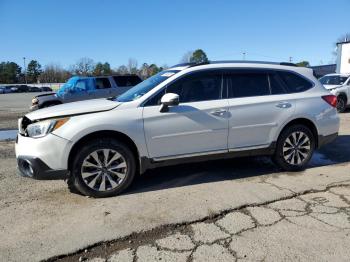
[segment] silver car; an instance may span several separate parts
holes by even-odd
[[[23,175],[36,178],[51,178],[62,175],[67,177],[69,188],[94,197],[105,197],[119,194],[131,184],[136,175],[142,174],[145,170],[161,166],[212,159],[259,155],[269,155],[280,168],[289,171],[297,171],[306,168],[308,163],[316,149],[332,141],[337,137],[339,128],[339,119],[336,107],[337,99],[314,77],[311,69],[282,64],[262,62],[235,62],[229,61],[196,65],[192,64],[178,65],[161,72],[142,82],[115,99],[98,99],[67,104],[35,111],[28,114],[19,121],[19,133],[16,145],[16,153],[19,169]]]

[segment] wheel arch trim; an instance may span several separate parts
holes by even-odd
[[[67,166],[70,171],[71,169],[72,162],[73,160],[74,154],[79,148],[80,147],[92,139],[105,138],[110,138],[118,140],[124,143],[128,146],[130,147],[130,149],[134,155],[136,160],[137,165],[137,170],[143,169],[141,167],[141,162],[140,153],[136,144],[133,139],[132,139],[127,135],[126,134],[119,131],[113,130],[100,130],[98,131],[92,132],[81,137],[73,144],[69,152],[67,160]]]

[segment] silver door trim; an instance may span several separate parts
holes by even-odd
[[[270,146],[270,144],[260,144],[262,145],[247,146],[249,147],[243,146],[245,147],[229,148],[229,150],[227,151],[231,152],[244,151],[257,149],[266,148]]]
[[[185,154],[169,156],[161,157],[156,157],[152,159],[157,162],[160,161],[175,159],[184,158],[209,155],[218,154],[228,153],[228,150],[226,149],[224,150],[209,151],[197,153]]]
[[[200,134],[213,132],[213,130],[211,129],[205,129],[207,130],[192,131],[176,133],[160,135],[156,136],[153,136],[152,139],[168,138],[171,137],[183,136],[196,134]]]

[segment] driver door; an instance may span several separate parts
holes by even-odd
[[[147,146],[150,157],[156,160],[168,159],[180,157],[187,155],[194,156],[202,154],[218,153],[227,152],[228,122],[228,100],[223,97],[223,78],[221,72],[202,72],[188,75],[180,79],[169,85],[146,103],[143,110],[144,125],[144,129]],[[166,93],[174,93],[178,94],[180,98],[180,102],[178,106],[171,106],[167,112],[160,112],[160,98]]]
[[[73,88],[68,90],[69,91],[64,94],[64,102],[70,102],[79,101],[96,98],[95,93],[96,91],[94,87],[94,83],[92,78],[84,78],[78,80]]]

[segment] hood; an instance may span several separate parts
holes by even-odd
[[[49,93],[42,94],[35,96],[36,97],[50,96],[53,96],[57,94],[53,92]]]
[[[324,87],[328,90],[341,87],[343,85],[324,85]]]
[[[26,115],[27,118],[33,121],[33,120],[46,119],[50,118],[67,116],[99,112],[106,111],[113,109],[120,105],[122,103],[104,99],[94,99],[90,100],[68,103],[64,104],[50,107],[41,109],[31,112]]]

